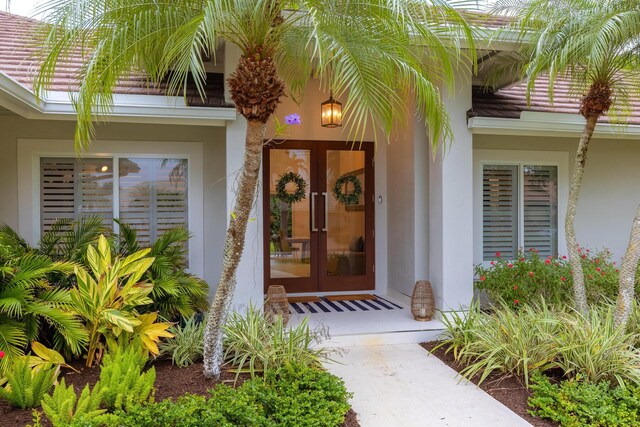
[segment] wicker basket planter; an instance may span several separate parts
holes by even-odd
[[[411,311],[415,320],[420,321],[430,321],[435,313],[435,299],[431,283],[428,281],[422,280],[416,282],[411,299]]]
[[[265,300],[264,310],[266,318],[273,320],[277,316],[282,316],[284,323],[288,323],[289,317],[289,305],[288,300],[284,286],[278,285],[272,285],[268,288]]]

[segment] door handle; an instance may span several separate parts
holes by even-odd
[[[315,199],[318,193],[316,192],[312,192],[311,195],[311,231],[313,232],[317,232],[318,230],[317,226],[316,225],[316,216]]]
[[[327,231],[328,215],[329,206],[328,199],[328,193],[326,192],[321,193],[324,197],[324,208],[325,206],[324,213],[324,221],[322,231],[325,232]]]

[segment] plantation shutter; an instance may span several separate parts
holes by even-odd
[[[558,172],[556,166],[523,166],[523,174],[524,196],[523,194],[524,214],[523,226],[524,230],[524,248],[527,255],[532,248],[538,251],[540,256],[557,256],[558,219],[557,176]]]
[[[139,242],[144,245],[151,244],[168,229],[180,226],[187,228],[187,161],[182,159],[153,159],[121,158],[119,162],[120,202],[120,219],[136,230]]]
[[[76,220],[84,216],[98,216],[102,218],[106,226],[110,226],[113,215],[113,159],[86,159],[78,160],[71,158],[40,158],[41,220],[41,232],[47,232],[56,221],[60,219]]]
[[[518,177],[519,173],[517,165],[483,165],[483,259],[488,260],[496,258],[496,252],[500,252],[502,257],[513,260],[516,256],[518,247]]]

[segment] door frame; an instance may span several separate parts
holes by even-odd
[[[318,170],[326,170],[326,156],[319,156],[319,151],[329,150],[350,150],[351,143],[345,141],[289,140],[272,140],[265,142],[263,150],[263,170],[262,174],[263,196],[263,276],[265,293],[273,280],[285,281],[298,289],[294,293],[307,293],[373,291],[375,287],[375,195],[374,142],[355,143],[359,151],[365,151],[365,178],[363,200],[365,206],[365,232],[371,232],[370,236],[365,236],[365,262],[366,274],[355,276],[336,276],[329,279],[326,274],[327,257],[318,255],[327,252],[326,232],[321,231],[325,226],[325,214],[317,214],[326,203],[322,192],[330,193],[331,189],[327,189],[326,178],[318,176]],[[271,240],[269,223],[270,203],[270,153],[272,148],[281,149],[302,149],[309,150],[311,159],[317,158],[318,168],[310,167],[310,193],[315,188],[317,193],[316,206],[316,225],[319,231],[310,233],[310,244],[309,251],[311,267],[310,278],[271,279],[270,258],[270,244]],[[311,231],[311,215],[309,215],[309,228]],[[323,150],[318,147],[323,145]]]

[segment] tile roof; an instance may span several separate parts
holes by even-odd
[[[33,80],[38,67],[36,56],[39,49],[36,36],[40,23],[36,20],[0,11],[0,70],[26,87],[32,88]],[[193,84],[188,85],[186,96],[188,105],[196,106],[233,107],[224,101],[224,75],[217,73],[209,73],[205,90],[207,97],[203,103]],[[154,85],[149,84],[142,73],[132,73],[120,80],[114,89],[115,94],[166,95],[166,84]],[[79,56],[59,64],[57,72],[52,82],[51,91],[74,92],[78,86],[78,77],[82,62]]]
[[[555,82],[553,104],[549,101],[548,92],[548,77],[541,77],[536,82],[535,88],[530,98],[530,104],[527,106],[526,95],[527,82],[523,81],[498,90],[493,92],[486,91],[481,87],[474,86],[472,96],[472,109],[468,113],[469,117],[479,117],[520,118],[521,111],[546,112],[579,114],[580,97],[572,90],[569,79],[560,79]],[[631,113],[627,118],[627,123],[633,125],[640,125],[640,99],[632,99],[630,103]],[[600,121],[607,122],[610,118],[604,117]]]

